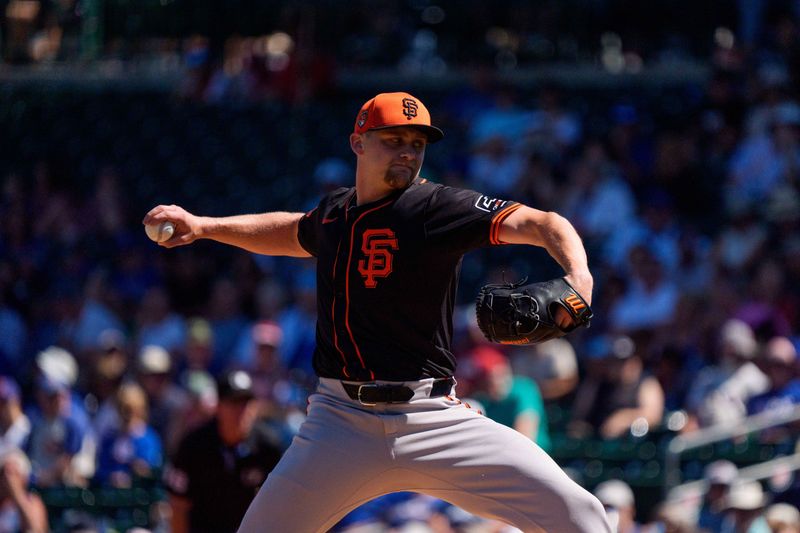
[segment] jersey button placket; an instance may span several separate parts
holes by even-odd
[[[345,222],[341,227],[340,240],[334,273],[333,286],[335,299],[333,309],[333,323],[336,346],[343,358],[345,365],[343,371],[346,378],[352,378],[355,374],[347,369],[354,369],[353,365],[358,363],[352,359],[353,356],[345,323],[345,317],[347,302],[346,284],[347,280],[347,261],[349,254],[350,241],[349,237],[353,220],[349,213],[344,216]]]

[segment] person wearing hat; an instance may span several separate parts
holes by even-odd
[[[527,377],[514,375],[508,358],[501,352],[490,346],[481,346],[471,352],[471,361],[479,376],[478,385],[474,395],[475,400],[482,406],[482,410],[489,418],[514,429],[533,440],[546,452],[550,449],[551,442],[547,422],[547,417],[540,391],[535,382]]]
[[[764,515],[764,509],[770,499],[764,492],[760,482],[751,480],[743,480],[731,485],[726,502],[727,514],[720,529],[720,533],[772,533]]]
[[[708,483],[708,488],[703,498],[703,502],[699,511],[697,523],[698,527],[711,533],[719,533],[726,514],[729,490],[738,477],[738,468],[730,461],[721,459],[708,464],[704,470],[704,478]]]
[[[798,355],[797,350],[790,339],[778,336],[768,340],[761,357],[761,362],[770,381],[770,386],[767,391],[750,399],[748,403],[748,415],[756,414],[767,411],[789,408],[800,404],[800,378],[797,374],[797,361]]]
[[[641,527],[635,520],[636,511],[634,493],[628,484],[623,481],[616,479],[612,479],[600,483],[595,489],[593,493],[604,506],[611,517],[612,515],[616,520],[616,533],[638,533],[642,531]]]
[[[173,419],[182,413],[189,401],[187,393],[172,381],[173,364],[171,354],[164,348],[157,345],[145,345],[139,352],[137,359],[136,374],[137,380],[146,393],[149,406],[149,423],[163,441],[170,439],[168,433]]]
[[[786,503],[776,503],[769,506],[765,511],[764,515],[772,533],[800,533],[800,512],[796,506]]]
[[[594,431],[602,438],[607,439],[618,438],[628,433],[635,424],[643,429],[652,428],[660,424],[664,408],[664,392],[656,378],[647,373],[634,341],[629,336],[619,335],[602,339],[596,353],[602,360],[602,374],[592,381],[585,380],[579,386],[568,431],[574,436],[583,436],[589,431]]]
[[[50,487],[68,484],[79,484],[83,481],[74,467],[73,460],[81,450],[86,429],[74,418],[70,408],[70,388],[65,384],[42,374],[37,380],[36,385],[37,412],[31,416],[32,429],[28,446],[29,457],[32,464],[32,471],[35,487]]]
[[[356,160],[355,186],[338,188],[322,197],[317,207],[306,213],[277,212],[226,217],[200,217],[176,205],[157,205],[142,219],[145,226],[171,221],[176,231],[160,246],[172,248],[206,238],[259,254],[316,258],[317,325],[313,367],[320,379],[316,394],[309,396],[308,416],[287,452],[251,505],[241,524],[241,533],[262,531],[267,523],[273,531],[325,531],[358,504],[391,492],[414,490],[447,499],[474,514],[506,522],[526,531],[541,529],[563,533],[602,533],[610,531],[601,503],[573,480],[530,439],[467,408],[456,398],[452,339],[455,298],[462,259],[467,252],[490,245],[521,244],[543,248],[562,269],[566,280],[590,305],[593,280],[580,236],[564,216],[531,208],[512,200],[431,182],[420,175],[427,148],[444,137],[421,100],[406,92],[380,93],[361,105],[348,141]],[[565,329],[576,325],[566,309],[558,309],[554,321]],[[306,503],[302,512],[294,511],[297,500]]]
[[[252,375],[243,370],[232,370],[221,375],[216,382],[218,403],[215,417],[185,435],[165,471],[164,480],[170,495],[169,499],[172,510],[172,532],[177,533],[232,533],[236,530],[247,508],[261,485],[280,457],[281,452],[268,428],[256,422],[257,404],[254,396]]]
[[[546,401],[556,401],[565,397],[575,390],[579,382],[579,376],[577,356],[573,347],[564,337],[547,341],[533,346],[515,347],[508,356],[515,374],[528,377],[535,381],[541,392],[542,398]]]
[[[255,395],[260,399],[271,405],[277,401],[275,390],[279,384],[288,385],[288,369],[283,365],[278,353],[283,337],[283,332],[281,328],[276,322],[269,320],[262,320],[255,323],[251,329],[252,342],[254,346],[253,358],[246,367],[253,377]]]
[[[735,424],[746,416],[747,412],[746,406],[749,399],[766,391],[769,387],[769,380],[764,373],[754,362],[758,349],[758,344],[752,329],[748,324],[738,319],[732,318],[725,321],[720,327],[716,349],[712,355],[716,362],[701,369],[693,380],[688,392],[686,402],[689,419],[684,431],[691,431],[716,424]]]

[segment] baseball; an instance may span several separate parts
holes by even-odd
[[[155,242],[163,242],[169,239],[173,236],[175,228],[174,224],[168,220],[159,224],[151,224],[145,225],[145,230],[148,237]]]

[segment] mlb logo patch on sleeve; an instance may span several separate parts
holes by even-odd
[[[481,195],[476,201],[474,205],[477,209],[487,212],[492,212],[496,211],[503,206],[508,203],[507,201],[489,197],[485,195]]]

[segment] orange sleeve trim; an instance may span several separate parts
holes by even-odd
[[[500,229],[503,221],[511,214],[522,206],[522,204],[517,203],[503,209],[496,214],[492,221],[490,231],[490,244],[497,245],[507,244],[499,239]]]

